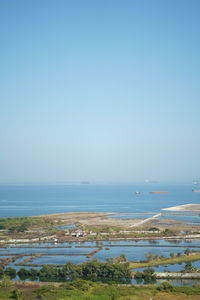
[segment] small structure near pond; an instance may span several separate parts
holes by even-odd
[[[71,236],[76,237],[82,237],[87,236],[87,233],[84,231],[80,229],[76,230],[76,231],[71,233]]]

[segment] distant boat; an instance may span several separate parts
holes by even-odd
[[[90,182],[88,181],[82,181],[81,184],[90,184]]]
[[[195,185],[200,184],[200,181],[198,180],[194,180],[193,183]]]
[[[139,191],[135,191],[135,194],[141,194],[141,192]]]
[[[148,193],[152,194],[168,194],[170,192],[166,191],[152,191]]]
[[[193,188],[192,192],[200,192],[200,190],[194,190]]]

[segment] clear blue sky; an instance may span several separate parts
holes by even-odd
[[[195,0],[74,0],[23,0],[0,0],[0,166],[0,182],[48,182],[71,181],[142,181],[146,179],[165,181],[189,181],[200,177],[200,133],[200,0]]]

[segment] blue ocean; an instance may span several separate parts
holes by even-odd
[[[191,203],[197,204],[200,203],[200,193],[191,192],[194,186],[181,184],[177,185],[145,184],[74,184],[70,185],[0,185],[0,217],[14,217],[46,214],[70,212],[113,212],[127,214],[137,213],[139,217],[144,213],[157,213],[163,208]],[[151,194],[150,191],[168,191],[168,194]]]

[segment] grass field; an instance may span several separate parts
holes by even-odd
[[[34,300],[38,299],[49,300],[86,300],[157,300],[200,300],[200,286],[192,287],[180,287],[164,286],[160,288],[152,285],[146,286],[130,286],[108,285],[81,280],[71,283],[66,283],[59,286],[55,284],[47,285],[48,284],[28,283],[17,283],[13,285],[0,288],[0,299],[3,300],[13,299],[24,300]]]

